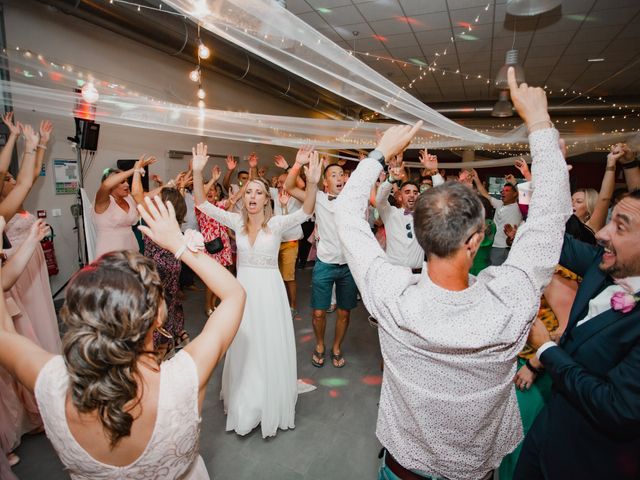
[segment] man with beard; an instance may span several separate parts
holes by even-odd
[[[529,344],[537,350],[537,355],[553,382],[554,392],[549,402],[539,415],[525,439],[514,478],[520,480],[581,478],[640,479],[640,341],[640,224],[640,190],[635,190],[622,199],[614,208],[611,221],[595,234],[599,247],[586,244],[566,235],[560,263],[583,277],[571,311],[568,326],[558,345],[552,342],[544,325],[537,320],[530,333]]]
[[[376,207],[385,226],[386,238],[386,252],[391,264],[411,268],[413,273],[421,273],[425,258],[424,251],[420,246],[414,233],[413,214],[416,202],[420,193],[420,188],[418,184],[410,180],[403,182],[400,187],[398,196],[399,208],[391,205],[388,200],[393,184],[399,176],[399,167],[392,167],[386,181],[381,183],[376,195]],[[420,152],[420,161],[428,168],[436,173],[432,175],[433,181],[436,186],[445,182],[437,172],[437,156],[429,155],[425,150]]]

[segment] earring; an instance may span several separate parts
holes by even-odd
[[[165,326],[159,326],[161,327],[156,327],[156,331],[162,336],[169,339],[173,339],[173,335],[167,330],[163,327]]]

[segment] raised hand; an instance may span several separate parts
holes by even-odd
[[[197,171],[202,172],[209,158],[207,154],[207,146],[203,142],[199,142],[196,146],[192,148],[192,168]]]
[[[423,122],[419,120],[414,126],[402,125],[394,126],[385,131],[378,143],[376,149],[382,152],[385,158],[388,159],[403,152],[410,143],[412,139],[422,126]]]
[[[514,185],[518,182],[513,174],[508,174],[504,177],[506,181],[506,182],[511,184]]]
[[[231,155],[227,155],[226,160],[226,165],[228,170],[231,171],[235,170],[237,167],[237,160]]]
[[[515,160],[515,166],[526,180],[529,181],[531,180],[531,173],[528,165],[526,161],[522,158],[519,158]]]
[[[157,160],[155,156],[143,154],[140,157],[135,163],[134,165],[134,169],[138,170],[139,169],[143,169],[147,166],[157,162]]]
[[[311,161],[311,157],[314,153],[313,147],[308,145],[300,148],[297,153],[295,162],[301,166],[306,165]]]
[[[427,148],[419,152],[419,159],[425,169],[430,173],[427,174],[433,174],[430,172],[437,172],[438,168],[438,159],[436,155],[428,154]]]
[[[509,66],[507,74],[510,93],[514,106],[519,114],[525,122],[529,130],[536,124],[542,124],[545,122],[550,122],[550,118],[547,109],[547,100],[545,92],[542,88],[534,87],[530,87],[524,82],[519,86],[517,85],[514,68]]]
[[[158,186],[162,186],[164,182],[160,176],[156,174],[152,174],[154,175],[151,175],[151,180]]]
[[[138,226],[139,230],[159,246],[175,254],[178,249],[185,243],[177,221],[173,205],[168,201],[164,205],[159,195],[156,195],[153,200],[149,197],[145,197],[146,208],[141,203],[137,207],[139,213],[145,221],[146,226]]]
[[[33,129],[30,125],[26,124],[22,126],[22,131],[25,138],[26,144],[26,148],[26,152],[35,151],[37,146],[39,142],[39,136]]]
[[[472,169],[469,170],[469,173],[473,182],[479,182],[479,176],[476,170],[472,168]]]
[[[221,170],[219,166],[218,165],[214,165],[211,172],[211,179],[213,182],[214,183],[218,182],[219,179],[221,175]]]
[[[629,163],[635,159],[635,155],[628,145],[624,143],[619,143],[614,146],[614,149],[616,146],[618,150],[623,154],[619,159],[620,163],[623,164]]]
[[[309,158],[309,164],[307,168],[305,165],[304,170],[307,181],[307,185],[317,185],[319,181],[322,174],[323,166],[323,161],[321,160],[317,151],[311,151]]]
[[[18,122],[13,123],[13,118],[14,112],[10,111],[3,115],[2,120],[4,124],[8,127],[11,135],[18,135],[21,133],[22,125]]]
[[[278,195],[278,199],[281,205],[283,206],[287,205],[290,199],[290,196],[284,189],[280,191]]]
[[[40,136],[40,143],[45,145],[49,142],[51,134],[53,130],[53,124],[48,120],[41,121],[39,130]]]
[[[361,161],[365,159],[366,158],[367,158],[366,154],[363,152],[359,152],[358,156],[358,160]]]
[[[288,169],[290,167],[289,166],[284,156],[280,155],[276,155],[275,157],[274,155],[274,164],[278,167],[284,170]]]
[[[248,164],[251,169],[256,168],[258,164],[258,157],[256,153],[254,152],[253,152],[249,155],[248,160]]]
[[[467,184],[468,186],[472,185],[473,179],[472,173],[468,170],[461,170],[459,173],[458,177],[458,181],[461,183]]]
[[[265,178],[267,171],[267,167],[262,166],[258,168],[258,177],[263,178]]]

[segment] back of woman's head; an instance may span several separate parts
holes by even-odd
[[[176,219],[179,224],[182,224],[186,215],[187,211],[186,203],[184,197],[180,194],[179,190],[173,187],[163,187],[160,192],[160,196],[163,203],[166,203],[168,200],[173,205],[176,215]]]
[[[61,311],[61,317],[67,328],[63,341],[63,351],[66,365],[70,376],[71,398],[78,411],[84,413],[96,411],[114,447],[121,438],[129,435],[133,421],[132,415],[126,411],[131,407],[130,402],[138,398],[137,369],[137,357],[144,352],[145,337],[154,325],[164,301],[161,280],[155,268],[153,261],[133,251],[107,253],[74,275],[66,290],[65,303]]]

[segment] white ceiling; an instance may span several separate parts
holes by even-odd
[[[344,48],[370,54],[359,54],[359,58],[400,86],[405,86],[420,74],[419,69],[410,59],[430,64],[435,60],[437,70],[416,81],[410,91],[424,102],[455,101],[493,99],[497,97],[496,89],[486,79],[493,79],[504,62],[505,54],[515,42],[529,85],[548,85],[554,96],[562,96],[560,88],[603,96],[636,95],[640,94],[640,0],[563,0],[561,8],[536,17],[513,17],[506,14],[506,0],[287,0],[287,9]],[[604,58],[605,62],[595,63],[586,62],[590,58]],[[466,28],[463,24],[471,24],[471,31]],[[397,61],[409,63],[406,67]]]

